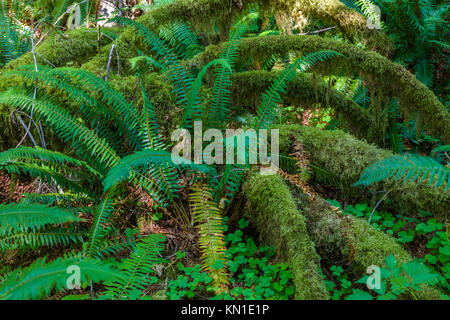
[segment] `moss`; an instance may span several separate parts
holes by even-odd
[[[339,178],[342,183],[348,187],[357,181],[364,169],[373,163],[393,155],[390,151],[384,150],[366,142],[357,139],[351,135],[339,130],[325,131],[310,127],[305,127],[298,125],[280,126],[280,151],[288,154],[290,149],[289,136],[292,134],[303,143],[311,155],[311,160],[316,164],[326,169]],[[450,192],[444,192],[443,188],[437,188],[429,187],[426,183],[416,184],[411,182],[401,185],[390,180],[386,180],[376,185],[376,190],[371,187],[368,191],[384,190],[384,193],[391,189],[389,197],[392,201],[383,203],[389,210],[409,216],[417,215],[419,209],[433,212],[436,218],[442,221],[448,221],[450,209]],[[358,188],[349,188],[347,196],[355,200],[361,200],[367,195]],[[381,198],[379,194],[377,199]]]
[[[304,107],[309,107],[315,104],[319,104],[324,107],[331,107],[342,117],[351,133],[363,138],[371,138],[367,129],[373,126],[373,120],[370,114],[366,110],[361,108],[344,94],[332,88],[329,88],[327,84],[319,79],[315,79],[309,74],[305,74],[299,73],[294,81],[289,84],[285,94],[283,96],[283,101],[289,104]],[[250,107],[251,111],[255,111],[261,100],[262,95],[269,87],[272,82],[280,73],[276,71],[271,72],[263,71],[249,71],[232,75],[232,85],[233,103],[234,105]]]
[[[367,19],[363,15],[352,9],[348,8],[345,4],[337,0],[265,0],[266,6],[271,7],[273,11],[283,11],[290,15],[293,11],[293,8],[298,8],[301,12],[303,16],[316,18],[330,25],[335,26],[349,39],[353,41],[359,41],[365,44],[369,49],[374,50],[382,54],[387,56],[394,51],[394,46],[392,42],[386,34],[380,30],[372,29],[367,28]]]
[[[241,61],[246,61],[250,57],[257,62],[262,63],[274,54],[283,56],[290,52],[296,52],[300,54],[306,54],[321,50],[334,50],[342,54],[342,58],[336,58],[318,65],[314,70],[325,75],[346,75],[353,76],[355,72],[360,74],[371,90],[379,92],[381,90],[386,97],[398,97],[400,106],[406,115],[417,113],[420,117],[425,130],[436,137],[440,138],[445,143],[450,143],[450,115],[446,108],[426,86],[417,80],[415,76],[402,66],[393,62],[373,51],[367,51],[347,43],[317,36],[293,36],[268,36],[243,39],[239,45],[239,56]],[[216,56],[220,49],[210,45],[205,52],[196,56],[190,64],[196,65],[203,65]]]
[[[244,188],[251,216],[258,228],[265,243],[273,245],[282,258],[288,261],[292,270],[296,289],[296,299],[329,299],[323,280],[319,272],[319,258],[314,248],[314,244],[310,239],[307,232],[304,218],[299,212],[289,190],[286,185],[278,175],[268,176],[262,176],[255,172],[249,179]]]
[[[161,128],[162,133],[167,137],[169,137],[171,132],[173,131],[181,120],[181,115],[176,108],[175,102],[171,92],[172,88],[165,80],[163,76],[156,73],[150,73],[144,76],[144,87],[149,98],[156,112],[157,117],[157,121]],[[114,89],[122,93],[126,99],[141,109],[143,104],[143,99],[138,77],[133,75],[125,77],[118,75],[110,75],[109,82]]]
[[[80,29],[72,30],[65,33],[63,35],[59,34],[53,35],[46,39],[36,48],[37,56],[37,61],[39,64],[48,65],[46,61],[41,57],[43,57],[57,67],[67,66],[68,65],[76,67],[80,65],[97,52],[98,46],[98,36],[95,29],[90,29],[82,28]],[[33,62],[33,54],[30,52],[21,57],[12,61],[3,68],[4,70],[13,69],[21,65],[32,64]],[[107,28],[105,32],[116,34],[120,33],[122,29],[116,28]],[[107,37],[102,37],[100,46],[103,46],[111,42]]]
[[[366,221],[356,217],[347,216],[342,217],[332,210],[329,203],[322,198],[317,196],[314,200],[297,189],[296,191],[300,200],[300,210],[307,219],[308,230],[320,255],[329,258],[338,251],[349,261],[352,256],[353,272],[361,276],[365,274],[368,266],[375,265],[386,268],[385,259],[391,254],[400,262],[404,263],[412,260],[411,255],[391,236],[370,226]],[[440,294],[437,289],[430,287],[424,287],[425,290],[418,292],[421,299],[440,299]]]

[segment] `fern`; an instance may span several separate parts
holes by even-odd
[[[281,95],[286,93],[288,83],[294,80],[298,69],[303,72],[310,68],[316,64],[341,55],[340,53],[330,50],[322,51],[312,53],[302,58],[296,60],[293,64],[289,64],[273,82],[270,87],[262,96],[262,102],[258,109],[258,119],[255,125],[255,129],[267,129],[274,123],[278,116],[278,106],[282,101]]]
[[[0,205],[0,251],[8,250],[19,246],[29,246],[33,247],[42,246],[51,246],[65,244],[72,242],[79,242],[82,240],[80,232],[70,228],[60,228],[50,227],[53,225],[66,223],[81,222],[83,220],[75,216],[74,213],[60,208],[41,205],[15,204],[16,205],[6,204]]]
[[[444,166],[432,158],[417,155],[407,154],[409,155],[400,156],[396,155],[375,163],[365,169],[360,178],[354,185],[356,186],[361,185],[367,186],[371,184],[391,178],[395,181],[402,180],[402,184],[408,181],[420,183],[428,178],[429,182],[428,185],[431,186],[434,182],[434,187],[438,188],[442,185],[445,186],[445,191],[450,187],[450,169]]]
[[[129,178],[130,174],[136,169],[140,167],[144,169],[150,167],[154,167],[159,165],[164,166],[168,165],[174,167],[183,167],[199,171],[206,174],[213,172],[213,169],[206,166],[193,163],[191,163],[185,159],[175,156],[168,152],[163,150],[157,150],[147,149],[122,158],[118,164],[109,171],[104,180],[104,189],[107,191],[116,184],[124,181]]]
[[[242,19],[231,33],[230,38],[220,56],[218,58],[226,60],[231,68],[228,68],[221,64],[216,67],[215,78],[215,84],[213,90],[213,100],[211,106],[204,110],[205,126],[207,128],[223,129],[226,122],[230,116],[230,110],[232,97],[230,89],[231,85],[231,79],[232,69],[237,60],[238,46],[241,38],[249,30],[248,23],[257,18],[257,14],[252,13]]]
[[[67,256],[48,262],[47,263],[46,258],[39,259],[24,269],[17,269],[10,273],[0,286],[0,299],[16,300],[37,299],[41,299],[48,295],[54,290],[59,291],[67,288],[67,282],[71,272],[67,273],[70,266],[76,266],[80,268],[81,283],[85,283],[90,280],[94,282],[107,281],[112,281],[122,277],[120,270],[115,269],[110,263],[103,261],[91,259],[84,259],[77,256]]]
[[[94,131],[88,128],[75,119],[65,110],[47,101],[40,100],[36,100],[24,94],[16,93],[4,93],[0,95],[0,103],[4,103],[29,112],[33,110],[37,113],[50,125],[54,127],[61,138],[69,142],[73,141],[75,145],[79,147],[75,149],[79,156],[89,161],[93,158],[99,161],[98,165],[103,165],[107,167],[115,165],[120,159],[116,153],[105,140],[98,137]]]
[[[149,46],[151,50],[155,53],[160,60],[162,64],[166,69],[166,73],[165,74],[173,87],[172,91],[175,97],[176,103],[183,111],[186,108],[187,98],[194,80],[192,76],[186,72],[185,68],[182,65],[176,55],[165,42],[158,37],[142,24],[136,21],[122,17],[116,17],[110,20],[112,22],[117,22],[123,25],[134,28],[137,34],[142,37],[145,44]]]
[[[226,249],[224,239],[224,230],[223,219],[219,210],[216,206],[213,200],[210,189],[205,185],[200,184],[193,187],[189,200],[193,217],[199,231],[199,245],[202,252],[202,268],[209,273],[213,279],[213,284],[216,288],[217,293],[221,293],[227,290],[228,283],[228,277],[226,269],[226,258],[225,253]]]
[[[182,123],[182,127],[189,128],[193,128],[192,124],[197,120],[201,120],[202,114],[202,109],[198,102],[199,100],[198,94],[201,86],[203,78],[210,67],[216,67],[220,66],[221,70],[226,69],[230,72],[232,71],[231,67],[226,59],[215,59],[202,68],[202,69],[198,74],[192,86],[188,96],[186,107],[183,117]],[[206,116],[207,117],[210,113],[208,110]],[[213,127],[207,127],[210,128],[215,128]]]
[[[128,299],[139,299],[142,292],[150,284],[155,283],[155,278],[151,275],[154,273],[153,268],[158,261],[158,256],[164,248],[163,243],[165,240],[164,236],[157,234],[152,234],[143,238],[132,250],[130,257],[125,259],[120,265],[120,267],[123,277],[109,284],[105,293],[105,297],[109,299]]]
[[[197,35],[191,31],[191,28],[185,22],[179,21],[174,21],[160,29],[159,36],[170,44],[175,50],[177,54],[180,58],[185,60],[193,58],[197,54],[202,51],[203,51],[203,47],[199,44]]]
[[[111,215],[114,211],[114,202],[113,197],[114,193],[109,193],[106,197],[100,204],[95,212],[93,222],[90,229],[89,235],[89,239],[86,246],[85,253],[88,257],[96,257],[100,248],[101,248],[104,241],[109,230],[107,224]]]
[[[78,218],[72,213],[56,207],[50,207],[43,205],[13,204],[0,204],[0,234],[4,234],[12,230],[17,231],[32,230],[36,230],[41,227],[51,224],[57,224],[69,222],[78,222],[83,221],[79,218]]]
[[[142,117],[137,108],[127,101],[122,94],[113,89],[107,82],[86,71],[73,68],[59,68],[51,69],[43,66],[39,66],[39,72],[35,72],[35,65],[26,65],[20,67],[13,71],[7,73],[7,76],[16,76],[28,82],[33,82],[38,81],[53,89],[57,89],[69,95],[71,99],[76,101],[81,105],[80,110],[87,120],[98,122],[99,120],[108,121],[112,120],[117,129],[120,136],[125,137],[130,140],[133,147],[137,148],[141,148],[141,142],[138,137],[138,133],[139,125],[142,121]],[[99,99],[95,98],[100,95]]]

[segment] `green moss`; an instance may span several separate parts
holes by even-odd
[[[170,133],[174,130],[181,120],[181,113],[177,110],[173,96],[171,92],[172,88],[165,80],[163,76],[156,73],[150,73],[144,76],[144,87],[149,98],[156,112],[158,124],[161,126],[161,131],[166,137],[170,137]],[[126,99],[141,109],[143,104],[143,99],[138,77],[131,75],[126,77],[118,75],[110,75],[109,82],[114,89],[122,93]]]
[[[62,34],[55,34],[46,39],[36,48],[37,56],[37,63],[44,65],[49,65],[42,57],[43,57],[57,67],[67,66],[68,65],[76,67],[80,65],[97,52],[98,46],[98,36],[95,29],[90,29],[82,28],[80,29],[72,30]],[[21,57],[12,61],[2,69],[6,70],[15,68],[21,65],[32,64],[33,62],[33,54],[30,52]],[[117,34],[121,32],[121,30],[117,28],[106,28],[105,32],[109,34]],[[102,37],[100,44],[101,47],[111,42],[107,37]]]
[[[318,65],[314,70],[325,75],[344,75],[353,76],[357,71],[366,82],[369,88],[375,92],[382,92],[385,97],[397,97],[403,111],[406,115],[418,113],[426,131],[439,138],[445,143],[450,143],[450,115],[443,104],[439,101],[435,95],[411,73],[401,65],[393,62],[373,51],[367,51],[347,43],[317,36],[293,36],[268,36],[243,39],[239,45],[239,56],[242,61],[246,61],[250,57],[256,62],[262,63],[274,54],[284,56],[290,52],[296,52],[302,55],[321,50],[334,50],[342,54],[342,58],[336,58]],[[210,45],[205,52],[196,56],[190,64],[196,65],[203,65],[215,57],[219,49]]]
[[[392,152],[381,149],[373,145],[357,139],[351,135],[339,130],[325,131],[310,127],[305,127],[297,125],[279,126],[280,132],[280,152],[287,154],[290,150],[289,136],[293,134],[298,140],[302,142],[310,153],[312,161],[337,176],[342,183],[348,187],[347,196],[355,200],[360,200],[368,195],[360,188],[350,188],[359,178],[364,169],[374,162],[382,160],[387,157],[392,156]],[[389,210],[409,216],[417,215],[419,209],[433,212],[436,218],[442,221],[448,221],[450,209],[450,192],[444,192],[443,188],[437,188],[429,187],[426,183],[416,184],[411,182],[401,185],[390,180],[378,183],[375,188],[365,189],[369,192],[383,190],[383,194],[377,193],[377,202],[387,191],[391,191],[388,198],[393,201],[384,204]]]
[[[331,107],[340,115],[345,122],[351,133],[359,137],[368,139],[370,136],[367,129],[373,126],[373,120],[370,114],[366,110],[361,108],[344,94],[328,86],[325,82],[319,79],[313,79],[312,75],[308,74],[299,73],[294,81],[289,84],[285,94],[283,96],[283,101],[288,104],[307,108],[318,103],[323,107]],[[281,73],[277,71],[268,72],[266,71],[251,71],[234,74],[232,77],[232,83],[233,105],[249,107],[251,111],[255,112],[260,103],[263,92],[268,89],[273,80]]]
[[[266,7],[270,7],[274,11],[282,11],[291,16],[295,8],[301,11],[302,15],[308,18],[313,17],[338,28],[347,38],[353,41],[359,41],[365,44],[369,49],[374,50],[386,56],[392,53],[394,49],[394,45],[387,35],[380,30],[367,28],[367,19],[361,14],[354,10],[349,8],[343,3],[337,0],[266,0],[264,2]]]
[[[251,218],[255,223],[265,243],[272,245],[282,258],[288,261],[292,270],[296,291],[296,299],[329,299],[323,280],[319,272],[319,258],[314,248],[314,244],[310,239],[307,232],[304,218],[297,209],[295,203],[289,190],[286,185],[278,175],[268,176],[262,176],[258,173],[254,173],[247,182],[244,188],[249,207]]]
[[[333,259],[338,251],[341,255],[338,259],[344,258],[349,260],[352,254],[353,271],[362,277],[369,266],[375,265],[386,268],[385,259],[391,254],[399,261],[404,263],[412,260],[411,255],[391,236],[370,226],[366,221],[356,217],[347,216],[342,217],[332,210],[329,203],[319,196],[312,200],[307,195],[296,189],[295,191],[300,201],[300,210],[307,219],[308,230],[316,246],[316,248],[321,256]],[[419,293],[420,298],[425,299],[440,299],[440,295],[439,291],[431,287],[426,287],[424,291]]]

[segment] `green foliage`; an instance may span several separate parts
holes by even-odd
[[[265,299],[270,300],[286,300],[292,298],[294,291],[292,284],[292,275],[286,263],[272,263],[275,253],[273,248],[266,246],[257,247],[252,237],[244,237],[243,232],[250,223],[242,218],[239,222],[239,227],[234,233],[228,233],[225,237],[225,241],[227,245],[226,258],[230,273],[230,291],[219,294],[214,294],[212,284],[214,279],[208,274],[202,271],[200,265],[196,265],[192,267],[186,267],[180,262],[176,265],[182,274],[175,279],[169,282],[167,294],[168,298],[176,300],[183,298],[193,299],[202,297],[206,297],[211,299],[240,300],[261,300]],[[179,254],[177,258],[183,258],[186,254]]]
[[[405,294],[410,294],[414,299],[418,299],[416,295],[419,292],[423,290],[423,285],[434,285],[438,280],[438,275],[425,266],[421,260],[417,259],[404,263],[398,263],[394,256],[391,255],[386,258],[385,262],[387,267],[380,269],[381,281],[380,288],[374,288],[375,296],[377,300],[390,300],[397,299]],[[348,300],[372,300],[373,298],[372,294],[359,290],[353,290],[353,293],[345,298]],[[366,284],[367,282],[368,276],[365,276],[356,282]]]
[[[343,267],[334,265],[330,267],[331,274],[335,277],[335,281],[327,280],[325,281],[325,285],[327,289],[332,295],[332,300],[340,300],[343,296],[347,295],[353,291],[349,288],[352,286],[352,282],[348,278],[348,274],[344,272]]]
[[[72,242],[82,242],[82,232],[66,226],[71,223],[79,222],[83,221],[70,211],[55,207],[49,207],[44,205],[14,204],[0,204],[0,252],[7,250],[19,248],[62,245]],[[54,226],[60,224],[59,228]],[[66,224],[65,228],[62,224]]]
[[[431,87],[434,81],[434,73],[436,61],[441,58],[445,60],[447,56],[446,50],[448,47],[446,36],[449,30],[447,18],[449,7],[448,3],[436,0],[418,1],[401,1],[397,0],[393,1],[383,0],[362,0],[354,1],[348,0],[343,2],[355,8],[355,4],[369,17],[375,22],[380,19],[374,13],[372,8],[375,5],[379,7],[385,23],[380,23],[384,29],[393,39],[396,46],[396,59],[410,66],[419,80]]]
[[[164,248],[163,243],[166,240],[164,236],[157,234],[153,234],[145,237],[132,248],[132,252],[129,257],[125,259],[120,263],[119,267],[123,276],[108,285],[107,291],[104,294],[107,299],[134,300],[139,299],[146,286],[157,282],[157,278],[153,276],[154,272],[153,268],[159,260],[158,256]]]
[[[81,283],[85,285],[91,280],[94,282],[105,281],[111,281],[122,277],[122,274],[109,263],[104,261],[83,258],[76,256],[68,256],[47,262],[45,258],[37,260],[29,266],[23,269],[19,268],[8,274],[7,278],[0,283],[0,298],[13,300],[40,299],[51,293],[53,289],[60,290],[67,288],[68,282],[68,278],[71,272],[69,267],[75,266],[80,269],[80,277]]]
[[[402,184],[408,181],[417,181],[419,184],[427,178],[429,179],[428,185],[430,186],[434,183],[434,187],[438,188],[442,185],[445,186],[446,191],[450,186],[450,169],[442,165],[433,158],[409,154],[404,156],[393,156],[373,164],[364,170],[359,180],[353,186],[364,185],[366,186],[392,177],[395,180],[402,180]]]
[[[219,210],[213,200],[210,189],[205,185],[199,185],[193,186],[189,199],[191,211],[194,221],[197,225],[198,231],[200,237],[198,241],[200,249],[202,253],[202,267],[213,279],[213,285],[218,294],[227,290],[228,282],[226,267],[226,260],[225,253],[226,249],[224,239],[224,231],[223,218]]]
[[[367,219],[371,219],[371,226],[395,237],[398,242],[407,245],[418,245],[419,242],[423,242],[426,246],[425,257],[426,264],[433,269],[438,272],[439,286],[445,291],[450,289],[449,283],[450,275],[450,253],[449,251],[450,241],[447,233],[444,229],[444,225],[433,218],[431,213],[420,210],[420,216],[416,218],[412,217],[406,217],[398,214],[394,215],[388,212],[380,211],[373,211],[367,204],[347,205],[343,213]],[[335,206],[341,207],[340,203],[334,200],[327,200]]]
[[[176,52],[179,57],[183,59],[190,59],[200,52],[203,51],[203,47],[199,43],[198,37],[191,29],[189,25],[184,22],[180,21],[174,21],[165,26],[160,29],[159,36],[167,42]]]
[[[7,16],[5,16],[4,8],[2,2],[2,12],[0,12],[0,67],[17,58],[29,50],[30,46],[28,38],[28,31],[24,30],[20,30],[20,26],[13,24]],[[20,31],[22,31],[22,35]]]
[[[275,79],[268,90],[262,95],[262,102],[258,110],[258,119],[255,125],[257,129],[269,128],[274,123],[278,117],[279,110],[277,105],[281,103],[282,99],[280,95],[286,93],[287,85],[290,82],[295,78],[297,71],[304,72],[319,63],[341,55],[339,53],[331,50],[328,51],[324,51],[314,52],[304,57],[298,59],[292,64],[287,65],[280,75]]]

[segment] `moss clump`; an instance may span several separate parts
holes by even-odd
[[[244,187],[246,197],[248,201],[249,209],[251,215],[250,219],[254,221],[265,243],[272,245],[282,258],[286,260],[290,265],[293,275],[296,291],[296,299],[329,299],[323,280],[319,272],[319,257],[315,251],[313,242],[309,238],[306,228],[305,220],[298,210],[290,192],[287,186],[278,175],[266,176],[262,176],[258,173],[253,173]]]
[[[425,130],[431,134],[439,138],[445,143],[450,143],[450,115],[444,106],[430,90],[411,73],[401,65],[393,62],[373,51],[367,51],[347,43],[317,36],[302,36],[292,35],[290,36],[270,36],[249,38],[243,39],[239,45],[239,56],[241,61],[246,61],[251,57],[253,61],[261,63],[267,60],[274,54],[284,56],[290,52],[296,52],[302,55],[321,50],[334,50],[342,54],[342,58],[336,58],[318,65],[314,70],[327,75],[354,75],[356,71],[366,80],[369,87],[373,92],[382,92],[384,97],[399,97],[399,104],[406,115],[417,113]],[[196,65],[203,65],[215,57],[220,50],[213,46],[209,46],[204,53],[197,55],[190,64]]]
[[[347,196],[359,201],[367,195],[358,188],[349,187],[358,180],[363,170],[373,163],[394,155],[390,151],[381,149],[373,145],[357,139],[351,135],[339,130],[325,131],[310,127],[304,127],[299,125],[277,126],[280,131],[280,152],[289,153],[291,146],[289,139],[290,134],[295,136],[297,140],[302,142],[310,153],[313,162],[329,171],[339,179],[349,189]],[[389,210],[410,216],[415,216],[419,208],[428,211],[432,210],[436,218],[442,221],[448,221],[450,209],[450,192],[444,192],[443,188],[437,188],[430,187],[425,183],[418,184],[410,182],[403,184],[390,180],[386,180],[375,185],[376,189],[386,191],[391,190],[389,197],[392,201],[384,204]],[[373,186],[368,191],[377,191]]]
[[[362,275],[366,274],[367,267],[372,265],[385,266],[385,259],[391,254],[400,262],[404,263],[412,260],[411,255],[393,238],[389,235],[370,226],[366,221],[356,217],[347,216],[343,217],[336,212],[332,210],[330,204],[322,198],[317,196],[313,200],[308,196],[296,189],[300,203],[301,211],[307,219],[308,230],[312,238],[316,245],[316,248],[321,256],[331,257],[339,252],[353,263],[353,271],[358,274]],[[439,291],[431,287],[427,287],[418,293],[421,299],[440,299],[440,295]]]
[[[344,94],[330,87],[323,81],[319,79],[313,79],[312,75],[308,74],[299,73],[294,81],[289,84],[285,94],[283,96],[284,102],[293,105],[305,107],[309,107],[315,104],[319,104],[323,107],[331,107],[342,117],[351,133],[362,138],[369,138],[367,128],[372,127],[373,123],[372,117],[367,111],[356,104]],[[275,71],[270,72],[264,71],[252,71],[233,74],[232,79],[233,105],[251,107],[251,111],[255,111],[260,102],[263,92],[268,89],[270,85],[281,72]]]

